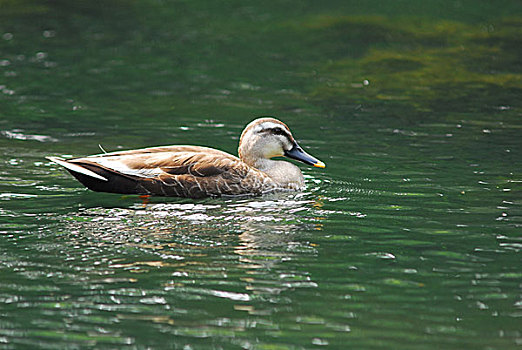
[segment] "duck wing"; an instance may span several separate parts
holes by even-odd
[[[68,160],[50,157],[55,162],[63,166],[85,186],[96,191],[132,194],[147,194],[199,198],[209,196],[258,194],[271,190],[276,186],[269,176],[258,170],[249,166],[233,155],[217,150],[205,147],[191,146],[166,146],[127,151],[115,152]]]

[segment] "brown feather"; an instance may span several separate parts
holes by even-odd
[[[276,187],[268,176],[256,169],[251,168],[238,158],[224,152],[203,147],[191,146],[171,146],[110,153],[69,160],[109,179],[107,183],[82,175],[71,172],[78,180],[91,189],[97,191],[123,193],[150,194],[197,198],[210,196],[259,194]],[[132,171],[158,170],[162,172],[152,177],[143,177],[127,172],[121,172],[104,165],[103,159],[120,162]],[[123,190],[121,183],[126,183]]]
[[[198,198],[210,196],[235,195],[257,195],[280,188],[299,189],[304,185],[304,180],[298,168],[287,162],[273,162],[279,166],[266,173],[255,168],[252,163],[246,162],[240,151],[246,132],[257,124],[266,122],[279,124],[283,129],[273,129],[271,133],[286,135],[289,140],[294,142],[289,129],[284,123],[271,118],[264,118],[251,122],[241,134],[239,151],[241,159],[225,152],[206,147],[194,146],[166,146],[114,152],[67,160],[54,158],[85,186],[95,191],[131,194],[148,194]],[[64,163],[72,163],[87,170],[82,172],[78,167],[68,166]],[[266,134],[270,134],[271,129],[267,129]],[[96,173],[100,178],[94,177]]]

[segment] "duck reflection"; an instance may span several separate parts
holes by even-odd
[[[322,201],[307,193],[294,194],[285,193],[259,198],[231,199],[227,201],[208,201],[196,203],[179,202],[149,203],[144,207],[138,198],[135,204],[127,208],[86,208],[64,219],[65,235],[71,244],[97,249],[84,249],[83,253],[91,251],[93,256],[110,255],[111,259],[103,256],[104,261],[110,261],[109,268],[144,272],[152,268],[172,266],[177,267],[184,266],[192,272],[206,266],[222,266],[224,270],[231,269],[240,269],[250,275],[257,275],[260,270],[268,271],[298,255],[316,254],[316,248],[308,242],[307,237],[314,230],[321,229],[321,217],[318,212]]]
[[[191,312],[208,312],[207,307],[231,303],[234,310],[252,315],[271,315],[282,305],[288,305],[290,298],[285,291],[318,287],[303,261],[309,261],[317,255],[317,247],[310,243],[314,231],[321,228],[321,201],[310,194],[276,194],[269,197],[222,201],[149,203],[145,208],[137,197],[135,204],[125,208],[86,208],[63,219],[65,247],[69,260],[82,260],[87,272],[78,283],[87,284],[88,290],[95,289],[102,295],[116,293],[118,298],[111,294],[105,307],[118,307],[120,320],[134,315],[123,311],[146,305],[147,311],[139,316],[152,320],[166,308],[174,312],[173,317]]]

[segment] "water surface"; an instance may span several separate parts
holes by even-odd
[[[434,1],[366,2],[226,2],[107,1],[104,6],[28,1],[0,3],[0,349],[75,349],[79,348],[180,349],[310,349],[314,348],[403,349],[516,349],[522,344],[521,183],[522,9],[519,2]],[[155,197],[145,206],[139,197],[90,192],[44,157],[48,155],[77,156],[99,153],[98,143],[108,151],[171,144],[200,144],[235,153],[240,132],[249,121],[260,115],[274,115],[287,123],[302,146],[327,164],[327,169],[301,167],[307,180],[307,191],[251,198],[194,200]]]

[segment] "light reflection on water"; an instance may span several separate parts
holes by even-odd
[[[248,346],[254,336],[264,339],[262,343],[341,346],[346,336],[363,344],[383,333],[400,343],[405,338],[416,338],[418,334],[449,337],[448,344],[458,343],[475,334],[465,323],[468,317],[484,317],[484,312],[500,321],[509,337],[520,336],[508,322],[517,314],[501,312],[513,299],[512,291],[521,275],[510,269],[502,272],[496,263],[503,259],[508,267],[518,244],[511,234],[497,237],[499,244],[492,250],[495,228],[483,230],[472,220],[488,211],[472,199],[466,206],[474,210],[463,210],[463,203],[445,202],[450,186],[434,191],[419,191],[415,177],[410,175],[411,181],[399,181],[395,191],[382,189],[383,177],[374,176],[371,181],[349,182],[325,175],[318,179],[307,175],[310,192],[276,194],[258,198],[232,199],[212,199],[195,202],[173,199],[154,199],[145,205],[136,196],[125,197],[58,188],[48,190],[62,197],[42,194],[42,200],[67,209],[59,215],[41,208],[36,216],[42,225],[20,221],[1,226],[8,247],[17,246],[21,254],[2,256],[2,299],[4,307],[1,334],[11,343],[51,347],[55,344],[157,344],[153,336],[144,340],[142,332],[138,343],[133,333],[143,328],[173,335],[194,346],[203,345],[205,339],[211,339],[225,347],[232,345]],[[15,204],[35,200],[25,196],[11,196],[4,199]],[[22,329],[17,322],[22,319],[32,320]],[[503,210],[507,212],[514,202],[507,201]],[[294,339],[303,332],[307,334],[300,342]],[[441,212],[445,221],[432,220]],[[18,219],[23,210],[10,211]],[[392,320],[398,315],[403,319],[400,325]],[[425,207],[416,206],[420,197],[424,200]],[[104,198],[106,205],[100,207],[95,204]],[[74,202],[83,203],[75,209],[71,207]]]
[[[419,349],[510,349],[522,344],[520,282],[521,223],[520,74],[520,17],[512,9],[521,7],[514,1],[503,1],[503,6],[467,1],[445,7],[431,0],[420,6],[410,1],[398,7],[390,2],[316,2],[301,6],[284,2],[232,3],[220,8],[196,1],[181,3],[151,1],[62,6],[62,2],[5,2],[0,19],[0,147],[0,349],[32,348],[185,348],[306,349],[310,348]],[[99,152],[98,143],[111,150],[171,144],[203,144],[234,153],[242,127],[254,116],[272,114],[287,122],[303,146],[328,164],[324,171],[302,167],[309,188],[306,193],[284,193],[257,198],[189,200],[154,197],[145,207],[137,197],[87,192],[65,172],[44,159],[48,154],[80,156]]]
[[[357,144],[347,149],[332,131],[332,151],[328,171],[317,172],[304,168],[308,192],[276,194],[257,198],[192,200],[157,198],[145,205],[135,196],[108,195],[86,191],[62,171],[41,160],[46,150],[32,151],[27,139],[17,153],[6,148],[2,178],[1,215],[8,220],[0,224],[2,238],[0,296],[2,301],[0,335],[9,344],[55,348],[80,344],[103,347],[161,345],[158,334],[176,335],[176,344],[206,347],[209,339],[219,346],[279,345],[283,348],[321,346],[344,347],[348,342],[375,348],[386,346],[372,339],[389,338],[387,345],[426,344],[425,349],[443,344],[449,348],[481,346],[478,334],[485,334],[503,346],[522,337],[514,322],[519,318],[519,255],[520,202],[517,197],[519,180],[505,167],[507,158],[484,159],[468,149],[455,147],[456,136],[444,136],[452,124],[428,125],[399,129],[390,124],[376,129],[373,137],[357,139]],[[512,129],[493,130],[488,146],[493,153],[510,145]],[[483,134],[483,125],[466,129],[460,138],[466,141]],[[352,123],[351,127],[364,130],[365,124]],[[491,322],[497,324],[495,334],[489,329]]]
[[[305,194],[282,194],[270,196],[274,198],[234,200],[222,202],[213,199],[212,204],[198,203],[159,203],[145,204],[137,203],[127,208],[92,208],[82,209],[76,214],[61,219],[61,229],[69,239],[89,240],[103,246],[117,246],[133,247],[152,254],[167,263],[172,260],[184,260],[189,256],[198,256],[209,250],[223,246],[229,246],[246,262],[249,256],[263,254],[286,255],[301,244],[293,240],[295,233],[301,230],[321,230],[321,222],[324,218],[325,211],[314,212],[317,201],[308,199],[312,196]],[[265,263],[271,263],[269,258]]]
[[[83,340],[79,333],[77,341],[91,343],[133,344],[133,338],[111,329],[121,322],[136,325],[145,322],[164,326],[164,331],[196,341],[201,338],[216,337],[228,338],[252,328],[279,328],[267,318],[290,301],[283,292],[306,288],[318,288],[306,269],[285,268],[284,264],[303,254],[313,256],[318,253],[313,246],[295,235],[301,230],[320,228],[317,224],[303,219],[303,213],[313,210],[314,201],[307,195],[286,195],[278,198],[232,201],[228,203],[166,203],[150,204],[143,208],[139,202],[129,208],[90,208],[62,216],[53,229],[59,233],[53,243],[40,244],[38,248],[43,254],[41,261],[17,261],[22,280],[53,280],[49,287],[35,286],[44,293],[32,301],[13,298],[4,301],[19,308],[36,308],[42,310],[42,316],[32,322],[33,331],[10,334],[10,340],[23,345],[23,338],[30,335],[44,341],[58,339],[67,342],[73,340],[75,332],[89,331]],[[48,330],[47,317],[63,317],[72,326],[70,338]],[[220,300],[225,300],[235,312],[260,319],[225,318],[213,316],[213,304],[222,309]],[[45,257],[57,254],[63,256],[63,264],[57,266]],[[100,325],[97,320],[105,313],[115,314]],[[18,291],[24,283],[18,278],[11,282]],[[294,209],[298,215],[288,215],[289,208]],[[3,282],[1,288],[9,289],[7,282]]]

